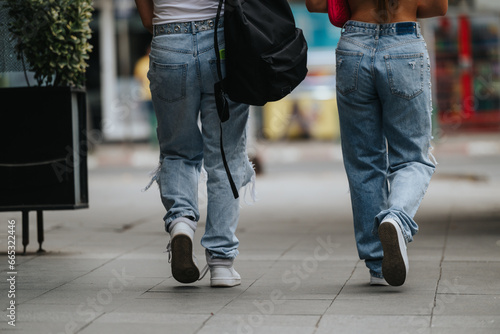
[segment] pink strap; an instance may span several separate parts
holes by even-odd
[[[347,0],[328,0],[328,14],[330,21],[333,25],[337,27],[342,27],[349,20],[351,15],[349,6]]]

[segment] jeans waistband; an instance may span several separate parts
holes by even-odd
[[[402,22],[382,24],[369,23],[365,22],[355,21],[350,20],[343,26],[342,31],[345,32],[359,32],[364,33],[368,35],[373,35],[377,36],[384,35],[404,35],[413,34],[417,36],[417,37],[421,35],[420,24],[417,22]]]
[[[167,24],[154,25],[153,30],[155,36],[161,35],[178,34],[195,34],[198,32],[210,30],[215,28],[215,18],[210,19],[199,21],[185,22],[165,23]],[[223,27],[224,18],[221,16],[219,20],[218,26],[219,28]]]

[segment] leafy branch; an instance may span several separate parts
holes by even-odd
[[[29,64],[29,69],[34,72],[34,76],[39,86],[45,85],[62,86],[76,86],[83,87],[85,83],[85,73],[88,66],[87,61],[92,48],[89,42],[91,35],[90,23],[93,9],[91,5],[92,0],[6,0],[4,5],[8,10],[10,20],[8,28],[16,40],[16,51],[18,59],[23,60],[23,55]]]

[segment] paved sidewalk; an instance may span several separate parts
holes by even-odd
[[[2,255],[0,290],[2,309],[0,333],[166,333],[170,334],[249,333],[293,334],[360,333],[500,333],[500,154],[494,150],[497,135],[484,137],[448,138],[446,143],[436,145],[436,155],[440,164],[416,219],[420,226],[420,232],[409,246],[410,270],[407,282],[401,287],[370,287],[368,270],[358,259],[354,241],[348,188],[337,144],[322,143],[291,145],[265,144],[261,151],[265,169],[257,180],[259,201],[253,206],[243,205],[238,233],[241,245],[235,266],[242,276],[242,285],[234,288],[209,288],[209,276],[192,285],[181,285],[172,278],[164,251],[168,240],[161,219],[164,213],[155,186],[145,193],[140,191],[149,181],[148,171],[154,167],[155,150],[138,145],[105,145],[92,155],[90,177],[90,208],[85,210],[45,212],[45,254],[37,254],[35,223],[31,228],[31,242],[26,256],[16,255],[15,298],[6,298],[10,288],[7,257]],[[20,247],[21,214],[0,212],[0,243],[2,254],[7,250],[7,221],[15,219]],[[8,301],[15,299],[16,327],[8,325]],[[199,241],[204,227],[202,221],[196,237],[196,253],[203,266],[205,262]],[[479,142],[489,142],[490,147],[481,151]]]

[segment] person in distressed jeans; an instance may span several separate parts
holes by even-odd
[[[239,242],[235,235],[239,217],[239,200],[234,197],[224,168],[220,150],[220,125],[214,95],[214,83],[218,81],[214,43],[214,27],[219,1],[215,0],[186,1],[158,0],[135,0],[144,26],[153,34],[148,75],[154,108],[158,124],[157,129],[160,151],[160,164],[154,178],[159,185],[162,202],[167,212],[164,217],[165,227],[170,236],[168,250],[171,254],[171,266],[173,278],[182,283],[193,283],[202,276],[193,253],[193,238],[200,216],[198,205],[198,183],[202,172],[206,171],[207,183],[207,214],[205,232],[200,242],[206,250],[207,268],[211,274],[211,286],[234,286],[240,284],[241,278],[232,265],[237,254]],[[222,124],[224,147],[228,164],[237,188],[253,184],[255,175],[246,153],[246,130],[249,106],[229,101],[230,119]],[[220,19],[218,30],[219,49],[224,50],[224,37],[223,18]]]
[[[344,164],[349,183],[356,243],[359,255],[370,271],[370,284],[400,286],[405,282],[408,272],[407,243],[411,242],[419,227],[413,219],[426,191],[435,167],[435,162],[430,152],[432,110],[430,60],[417,18],[424,18],[445,15],[448,5],[447,0],[341,0],[350,7],[351,17],[343,26],[336,53],[337,102],[338,106]],[[310,12],[328,12],[327,0],[305,0]]]

